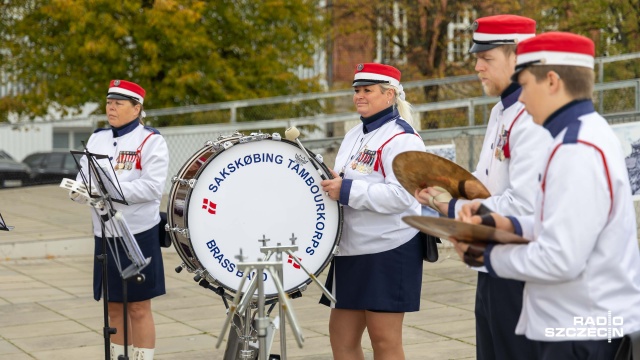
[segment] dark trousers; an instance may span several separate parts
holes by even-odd
[[[620,345],[622,338],[611,339],[611,344],[607,339],[594,341],[572,341],[550,342],[537,342],[541,353],[540,360],[613,360]]]
[[[476,354],[478,360],[514,360],[539,359],[538,344],[525,338],[524,336],[515,334],[515,330],[522,307],[524,283],[519,281],[491,277],[488,273],[478,272],[475,309],[476,323]]]

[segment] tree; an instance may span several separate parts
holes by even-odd
[[[94,0],[12,0],[3,2],[0,17],[0,69],[24,90],[18,95],[0,99],[0,119],[5,119],[9,111],[28,116],[44,115],[51,105],[64,113],[74,113],[86,102],[103,102],[110,79],[127,79],[140,83],[147,91],[145,108],[171,107],[312,91],[317,89],[317,79],[300,79],[291,71],[300,65],[309,66],[320,39],[323,21],[318,14],[317,2],[313,0],[222,0],[210,1],[188,0],[124,1]]]
[[[538,0],[525,3],[525,11],[536,14],[539,25],[539,32],[548,31],[568,31],[589,37],[596,43],[596,56],[605,56],[622,54],[640,51],[640,0],[597,0],[588,2],[572,0]],[[627,63],[623,66],[619,63],[606,69],[605,79],[614,80],[640,77],[640,64],[637,60]]]
[[[422,78],[440,78],[473,73],[474,57],[470,56],[452,61],[448,60],[449,51],[448,46],[451,41],[464,45],[464,39],[470,40],[471,30],[455,32],[453,40],[449,38],[448,28],[450,24],[467,15],[471,24],[475,17],[481,17],[504,13],[519,14],[519,3],[503,0],[492,1],[474,0],[466,2],[450,0],[397,0],[407,17],[407,40],[402,43],[395,43],[407,57],[407,70],[416,69]],[[478,96],[482,94],[479,82],[459,84],[428,86],[423,87],[423,102],[434,102],[456,98]],[[440,113],[423,114],[423,126],[429,128],[445,126],[464,125],[468,123],[466,109],[448,110],[446,114]],[[398,28],[390,25],[395,21],[388,11],[382,17],[388,37],[398,39]],[[459,50],[466,53],[468,48],[464,47]]]

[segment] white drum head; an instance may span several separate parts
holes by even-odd
[[[320,184],[322,180],[310,161],[298,147],[283,141],[264,140],[242,144],[237,144],[215,156],[201,172],[188,200],[187,219],[190,241],[197,258],[211,276],[225,288],[237,292],[243,272],[238,266],[241,250],[245,261],[253,263],[264,256],[260,251],[261,246],[291,245],[292,234],[299,249],[295,253],[305,267],[316,276],[327,264],[339,239],[341,224],[341,215],[339,204],[325,195]],[[289,293],[310,281],[303,270],[284,254],[282,262],[284,271],[284,290]],[[265,293],[267,297],[277,297],[277,291],[270,274],[266,274]],[[270,260],[275,262],[275,254]],[[247,281],[242,292],[247,289]]]

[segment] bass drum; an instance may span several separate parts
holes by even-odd
[[[169,195],[167,225],[172,241],[187,270],[212,283],[223,287],[227,298],[233,298],[235,293],[247,291],[249,281],[242,290],[238,289],[244,270],[238,266],[241,261],[254,262],[264,257],[260,250],[262,246],[299,246],[294,253],[309,272],[317,276],[325,269],[337,251],[342,229],[342,209],[338,202],[330,199],[322,190],[320,175],[311,162],[312,160],[328,174],[328,169],[321,163],[307,157],[297,144],[274,135],[258,134],[247,136],[236,134],[208,144],[191,157],[172,180],[173,184]],[[284,274],[283,290],[289,294],[304,290],[311,280],[301,267],[285,254],[281,257]],[[277,298],[277,289],[268,272],[264,272],[264,289],[266,299]],[[277,260],[274,254],[270,260]]]

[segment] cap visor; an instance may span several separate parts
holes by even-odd
[[[485,44],[473,43],[472,47],[470,48],[469,53],[477,53],[487,51],[500,46],[504,44]]]
[[[136,99],[119,94],[114,93],[110,93],[108,94],[107,95],[107,99],[111,99],[128,100],[136,100]]]
[[[519,75],[522,70],[526,69],[526,67],[519,67],[521,68],[516,68],[516,69],[512,76],[511,77],[511,81],[515,83],[518,83],[518,79]]]
[[[358,80],[353,82],[352,87],[362,86],[377,85],[375,84],[389,83],[387,82],[378,82],[363,80]]]

